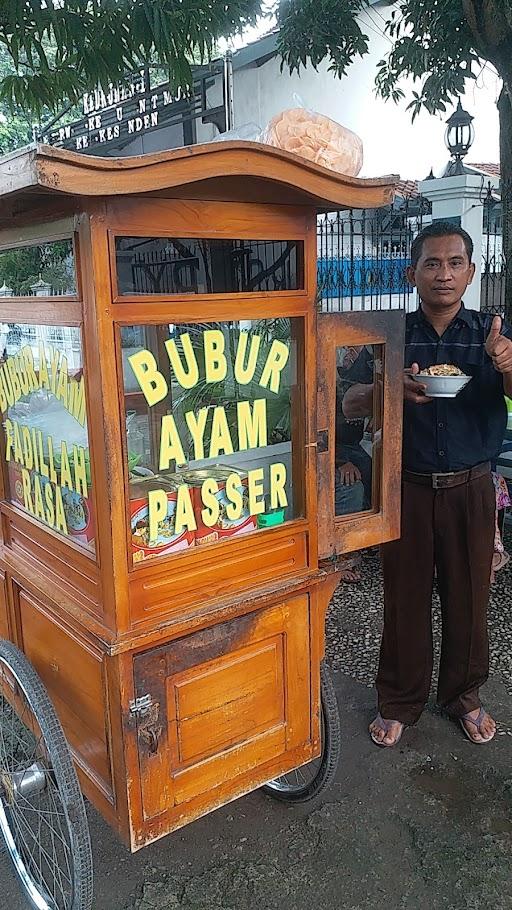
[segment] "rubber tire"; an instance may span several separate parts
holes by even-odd
[[[330,672],[323,661],[320,668],[321,707],[323,718],[323,729],[321,763],[317,774],[308,784],[284,791],[273,787],[271,781],[262,787],[263,792],[275,799],[289,803],[305,803],[315,798],[330,786],[337,772],[341,751],[341,726],[336,695]]]
[[[67,821],[73,861],[74,883],[74,892],[72,904],[66,910],[91,910],[93,898],[93,866],[90,836],[83,798],[69,747],[60,722],[45,687],[34,669],[26,657],[15,645],[8,641],[0,640],[0,664],[5,663],[19,682],[31,709],[38,723],[51,761],[53,773]],[[28,897],[27,890],[23,886],[23,894]]]

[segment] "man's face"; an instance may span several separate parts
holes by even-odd
[[[410,283],[417,287],[422,302],[433,308],[440,309],[448,308],[461,300],[468,285],[473,279],[475,267],[469,260],[463,238],[456,234],[446,236],[426,238],[423,243],[421,255],[415,267],[408,267],[407,274]]]

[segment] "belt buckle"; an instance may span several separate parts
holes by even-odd
[[[432,476],[432,488],[437,490],[438,489],[442,489],[443,487],[442,479],[454,476],[455,472],[446,472],[444,473],[434,473],[430,476]]]

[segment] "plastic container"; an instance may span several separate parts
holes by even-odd
[[[508,418],[507,423],[507,428],[508,430],[512,430],[512,399],[509,398],[505,396],[505,400],[507,407]]]
[[[283,508],[258,515],[257,518],[257,525],[258,529],[272,527],[284,523],[285,509]]]

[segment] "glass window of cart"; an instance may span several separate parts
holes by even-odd
[[[297,359],[301,345],[302,320],[284,318],[179,325],[127,326],[121,328],[129,488],[132,558],[136,562],[224,540],[253,531],[276,526],[303,514],[301,477],[296,476],[300,461],[299,437],[303,435],[297,375],[303,375]]]
[[[0,324],[0,404],[4,436],[4,447],[7,470],[7,498],[41,523],[89,551],[95,550],[95,525],[92,501],[91,479],[81,336],[77,327],[18,324]]]
[[[297,240],[213,239],[160,237],[117,237],[116,242],[116,256],[118,291],[120,295],[251,293],[266,291],[292,291],[304,288],[304,243]]]
[[[28,245],[0,251],[0,297],[8,297],[12,296],[25,297],[76,296],[76,285],[73,243],[71,238]]]
[[[336,431],[335,454],[335,516],[339,517],[364,511],[379,510],[379,498],[380,454],[382,437],[382,349],[378,345],[338,347],[336,351]]]

